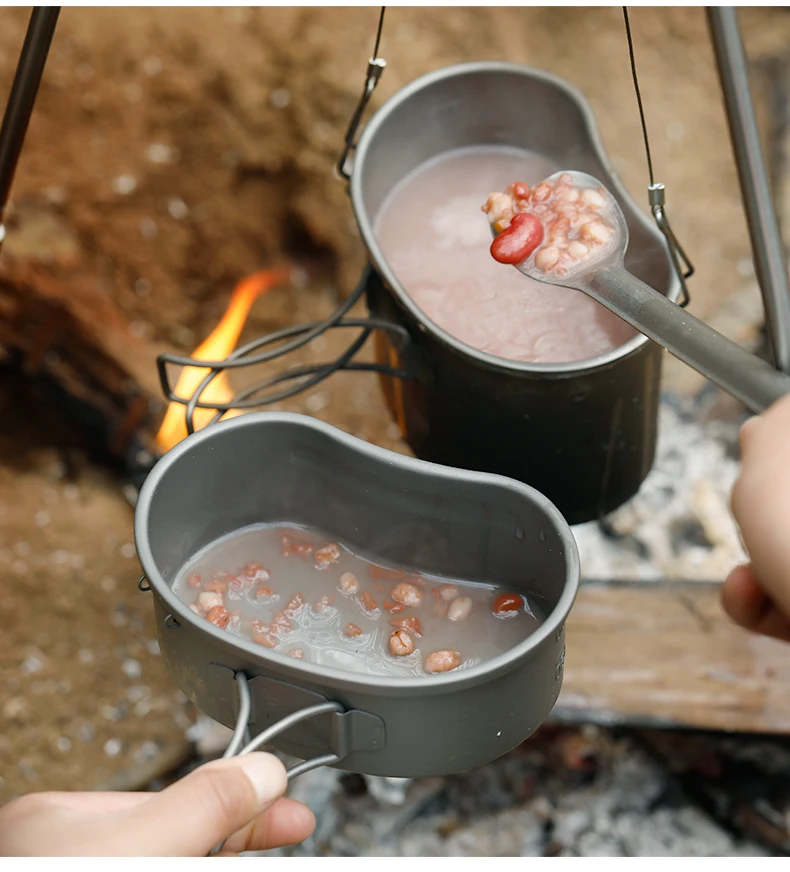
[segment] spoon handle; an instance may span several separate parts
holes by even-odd
[[[745,404],[755,413],[760,413],[790,391],[790,376],[778,371],[683,309],[621,267],[613,267],[598,271],[585,282],[584,291],[639,331]]]

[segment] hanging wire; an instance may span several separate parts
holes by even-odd
[[[380,12],[379,20],[372,58],[374,60],[378,59],[378,55],[382,36],[384,18],[386,7],[382,5]]]
[[[344,144],[344,148],[336,167],[339,174],[346,179],[350,179],[350,170],[347,164],[351,154],[356,148],[356,133],[367,105],[386,66],[386,61],[379,56],[386,6],[381,6],[373,54],[368,61],[365,83],[362,94],[349,123]]]
[[[634,48],[629,17],[628,8],[624,6],[623,13],[633,81],[639,112],[646,155],[650,186],[654,185],[654,178],[653,167],[644,109],[639,84],[636,66]]]
[[[694,274],[694,268],[671,228],[665,206],[665,184],[655,182],[652,158],[644,108],[638,77],[628,7],[622,7],[632,76],[637,102],[646,156],[649,177],[648,194],[651,211],[658,227],[666,239],[672,264],[681,286],[681,299],[679,303],[680,307],[686,307],[690,301],[690,295],[685,281]]]

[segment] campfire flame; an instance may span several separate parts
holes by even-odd
[[[234,350],[252,305],[261,294],[287,282],[292,278],[292,272],[288,267],[260,271],[245,278],[236,286],[223,316],[215,329],[191,355],[193,359],[217,361],[224,359]],[[162,452],[168,451],[188,435],[185,420],[185,406],[172,401],[156,437],[156,444]],[[227,371],[223,371],[209,384],[200,397],[201,402],[222,404],[230,401],[234,395],[227,377]],[[211,369],[190,366],[183,369],[174,392],[181,397],[191,397]],[[196,431],[207,425],[216,412],[209,409],[196,409],[193,417],[194,427]],[[241,414],[239,410],[230,410],[223,415],[222,421]]]

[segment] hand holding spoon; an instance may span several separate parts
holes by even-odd
[[[625,270],[624,261],[629,239],[627,223],[616,200],[596,178],[580,171],[558,173],[531,189],[521,183],[512,184],[505,193],[492,194],[484,206],[495,236],[490,253],[501,263],[510,264],[534,280],[582,291],[759,414],[790,391],[790,376],[781,373],[701,321]]]

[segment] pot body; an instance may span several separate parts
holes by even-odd
[[[347,712],[341,716],[325,715],[298,725],[275,741],[276,748],[303,759],[333,752],[345,755],[337,767],[362,774],[410,777],[447,774],[473,768],[499,757],[531,735],[550,713],[561,688],[564,656],[564,624],[579,583],[578,553],[568,526],[551,502],[527,486],[501,477],[441,467],[379,449],[315,420],[295,415],[257,413],[214,425],[189,437],[159,462],[144,484],[136,509],[135,536],[142,566],[153,592],[162,657],[182,691],[207,715],[231,727],[237,716],[235,672],[248,675],[253,702],[250,731],[255,734],[281,717],[320,701],[341,701]],[[191,612],[170,589],[181,567],[201,548],[237,529],[266,522],[288,522],[306,525],[384,561],[447,576],[502,584],[534,594],[548,618],[538,631],[511,650],[479,666],[442,675],[394,679],[345,673],[288,657],[225,633]]]
[[[384,375],[381,382],[390,408],[414,454],[433,462],[501,474],[528,483],[549,496],[571,524],[597,519],[619,507],[637,492],[652,465],[655,453],[662,350],[640,335],[614,351],[593,360],[567,364],[529,364],[497,358],[464,345],[431,322],[412,301],[383,257],[373,230],[374,218],[390,190],[421,163],[449,149],[479,144],[500,144],[521,147],[546,155],[562,166],[587,172],[601,179],[618,199],[629,226],[628,268],[645,282],[676,301],[681,289],[661,234],[639,210],[610,168],[587,103],[576,91],[552,75],[520,66],[493,62],[467,64],[440,70],[412,83],[383,106],[367,126],[355,154],[350,190],[355,216],[375,271],[367,285],[369,311],[407,329],[410,339],[405,345],[393,331],[377,337],[378,362],[410,371],[412,378],[401,382]]]

